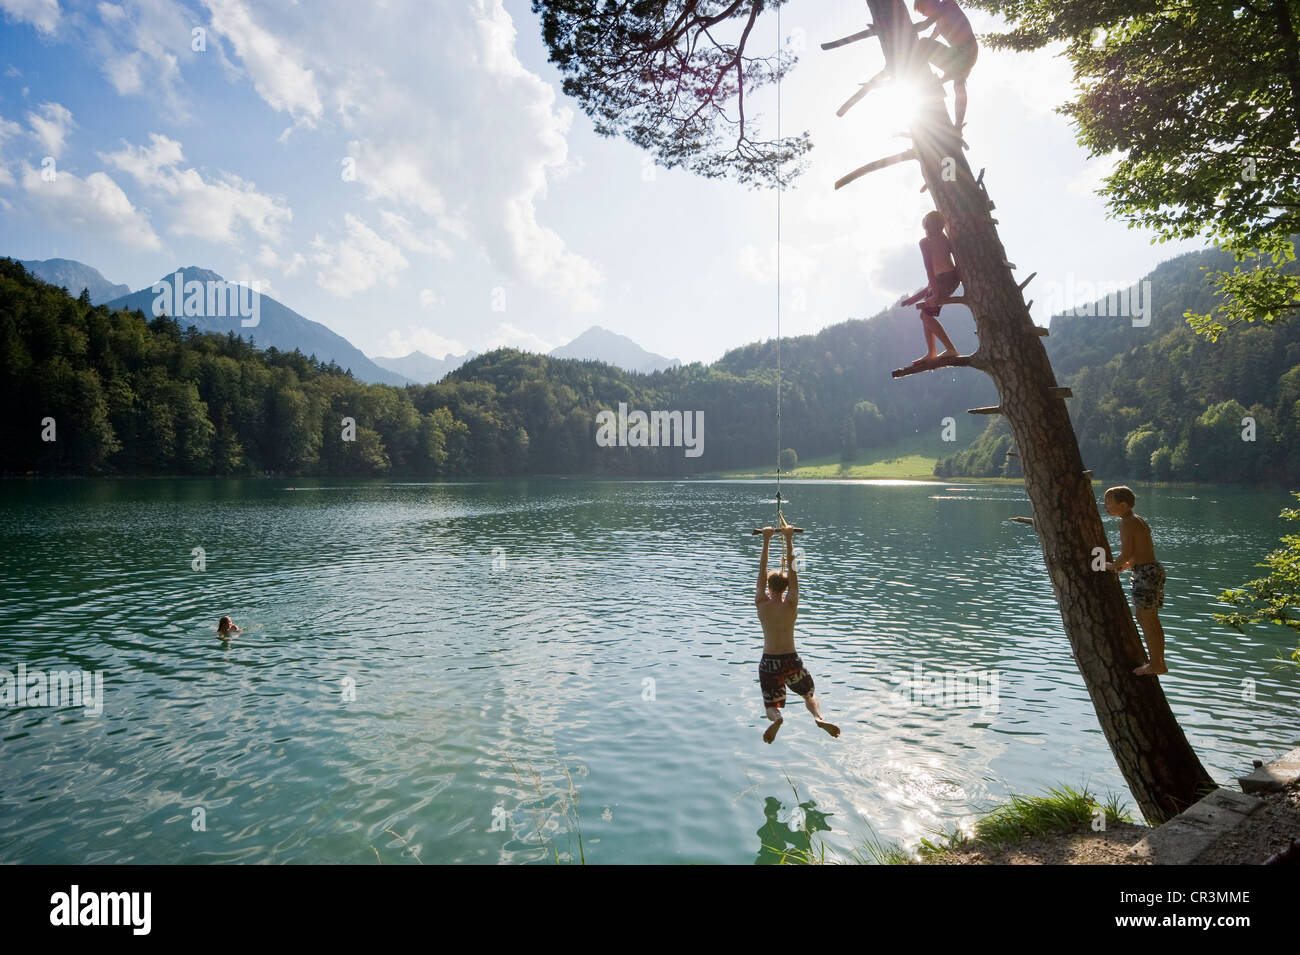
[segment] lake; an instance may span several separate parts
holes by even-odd
[[[0,483],[0,670],[102,672],[102,713],[78,706],[0,708],[0,863],[555,863],[746,863],[775,861],[782,847],[808,845],[808,831],[842,854],[870,835],[912,843],[1007,796],[1063,783],[1127,795],[1072,659],[1033,529],[1008,519],[1032,513],[1021,487],[954,483],[788,482],[786,517],[804,527],[798,645],[839,741],[818,730],[793,694],[779,738],[769,747],[755,669],[763,644],[752,602],[759,546],[748,529],[776,520],[771,482],[656,482],[543,479],[449,483],[299,480],[9,482]],[[1196,752],[1221,784],[1297,745],[1300,670],[1277,663],[1296,643],[1282,627],[1237,634],[1213,622],[1217,593],[1262,573],[1254,566],[1289,528],[1277,513],[1295,501],[1285,490],[1138,488],[1138,512],[1149,518],[1169,579],[1163,612],[1171,674],[1161,680]],[[917,679],[985,680],[979,702],[906,692]],[[215,631],[222,613],[245,629],[226,642]]]

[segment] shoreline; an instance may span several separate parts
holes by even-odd
[[[82,482],[105,481],[123,482],[184,481],[273,481],[296,480],[319,481],[363,481],[378,484],[395,483],[448,484],[491,481],[552,480],[586,480],[616,482],[661,483],[739,481],[776,482],[776,473],[750,472],[707,472],[700,474],[671,476],[665,475],[549,474],[428,476],[404,474],[387,475],[305,474],[184,475],[126,474],[79,475],[73,474],[0,474],[0,483]],[[780,475],[784,483],[919,483],[950,486],[963,485],[1024,486],[1024,478],[980,477],[938,477],[932,474],[894,474],[800,475],[796,472]],[[1208,482],[1167,481],[1133,482],[1132,478],[1122,477],[1110,479],[1093,476],[1089,482],[1094,486],[1107,486],[1114,481],[1128,482],[1144,488],[1206,489],[1230,487],[1246,490],[1289,490],[1291,485],[1269,483],[1231,484]]]

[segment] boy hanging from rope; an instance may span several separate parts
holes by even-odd
[[[921,38],[918,43],[919,53],[944,72],[942,83],[953,82],[955,98],[955,125],[959,133],[965,125],[964,119],[967,106],[966,80],[973,69],[978,53],[978,44],[969,20],[954,0],[915,0],[914,6],[917,13],[928,18],[918,26],[918,30],[928,29],[933,23],[935,28],[929,37]],[[938,41],[935,36],[942,36],[947,44]]]
[[[817,725],[834,737],[840,736],[840,728],[823,720],[814,690],[814,682],[795,650],[794,629],[798,598],[798,582],[793,553],[793,529],[783,521],[781,528],[766,527],[762,529],[763,541],[755,603],[764,634],[764,652],[759,664],[759,680],[767,716],[772,722],[763,735],[764,742],[772,743],[783,722],[781,711],[785,704],[785,689],[787,685],[803,698]],[[766,573],[770,540],[776,533],[783,533],[785,540],[784,570]]]
[[[942,358],[958,357],[958,351],[937,319],[943,303],[951,296],[961,282],[961,276],[956,264],[952,247],[945,233],[946,221],[941,213],[934,209],[923,218],[923,226],[927,235],[919,242],[929,282],[928,286],[909,298],[903,300],[902,305],[918,304],[927,347],[927,354],[913,362],[913,367]],[[947,348],[942,354],[936,352],[935,341],[937,337]]]

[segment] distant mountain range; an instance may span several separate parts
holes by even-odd
[[[401,386],[410,383],[406,377],[376,364],[348,341],[321,324],[307,319],[270,296],[263,294],[259,296],[257,325],[245,328],[240,314],[206,314],[208,307],[205,299],[201,314],[191,314],[192,309],[183,309],[183,302],[165,310],[179,320],[184,328],[193,325],[203,331],[230,332],[254,341],[261,348],[274,347],[283,351],[299,350],[324,362],[332,361],[364,381]],[[105,302],[111,308],[139,309],[148,317],[154,316],[153,304],[157,295],[151,286]],[[192,266],[179,270],[181,287],[194,280],[204,285],[224,282],[223,277],[212,271]],[[175,273],[160,278],[160,282],[174,289],[177,279]],[[232,312],[236,310],[228,307],[223,311]]]
[[[680,360],[667,358],[647,351],[631,339],[597,326],[592,326],[567,344],[554,349],[549,353],[551,357],[601,361],[627,371],[647,373],[680,366]]]
[[[96,269],[78,261],[59,258],[52,258],[47,260],[19,260],[26,270],[41,280],[66,289],[73,297],[78,297],[83,289],[88,291],[92,304],[101,305],[131,292],[127,284],[116,284],[109,281]]]
[[[256,342],[259,347],[274,347],[283,351],[298,350],[325,362],[333,361],[366,382],[396,385],[435,383],[478,355],[475,351],[435,358],[416,350],[405,356],[369,358],[347,340],[321,324],[308,319],[264,293],[260,296],[258,323],[254,326],[244,326],[238,314],[207,314],[206,300],[200,314],[184,314],[184,301],[167,310],[185,326],[193,324],[202,331],[231,332]],[[77,296],[85,288],[93,304],[140,310],[152,318],[156,294],[151,287],[132,292],[129,285],[112,283],[95,268],[74,260],[55,258],[44,260],[18,260],[30,273]],[[681,366],[681,361],[649,352],[628,337],[594,325],[568,343],[549,352],[552,357],[600,361],[629,372],[647,373]],[[223,277],[210,270],[194,266],[178,270],[182,287],[190,281],[223,283]],[[174,287],[176,272],[159,279]]]
[[[372,359],[376,364],[383,368],[401,375],[413,382],[420,384],[435,383],[441,380],[444,376],[480,354],[471,350],[461,355],[446,354],[441,360],[417,350],[403,357],[389,357],[379,356]]]

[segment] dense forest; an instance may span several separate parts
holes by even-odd
[[[445,476],[540,474],[674,476],[775,465],[775,340],[736,348],[708,367],[699,363],[650,374],[628,373],[607,364],[499,350],[475,358],[435,385],[398,387],[363,383],[345,371],[296,352],[265,349],[241,338],[185,328],[174,319],[97,306],[31,276],[16,261],[0,258],[0,336],[5,404],[0,473],[237,475],[278,474]],[[1047,346],[1061,381],[1075,392],[1069,404],[1085,460],[1098,476],[1117,480],[1290,481],[1300,472],[1300,325],[1242,326],[1210,344],[1188,330],[1182,312],[1213,306],[1202,268],[1223,266],[1223,253],[1211,252],[1174,258],[1151,273],[1153,314],[1149,326],[1135,327],[1128,317],[1075,315],[1055,317]],[[852,320],[782,343],[784,444],[804,458],[885,446],[919,433],[937,433],[945,416],[963,421],[965,408],[997,402],[988,378],[968,369],[948,369],[893,382],[888,374],[919,351],[919,326],[910,310],[894,309],[868,321]],[[682,447],[604,447],[596,441],[598,412],[637,409],[703,413],[702,455],[689,456]],[[972,447],[937,465],[938,476],[1019,476],[1010,433],[996,416]],[[952,306],[943,318],[963,352],[975,344],[969,312]],[[1254,441],[1242,441],[1246,418],[1254,420]]]
[[[32,277],[14,260],[0,259],[0,340],[3,344],[3,395],[11,413],[5,416],[0,468],[4,473],[237,475],[242,474],[386,474],[432,476],[539,474],[682,475],[775,461],[775,341],[738,349],[711,366],[696,364],[647,375],[631,373],[600,363],[500,350],[477,357],[437,384],[400,388],[362,383],[337,367],[294,352],[263,349],[230,334],[202,333],[165,316],[148,319],[139,311],[109,310]],[[783,344],[783,442],[805,456],[885,445],[925,428],[938,430],[941,417],[993,393],[977,376],[943,373],[911,388],[892,387],[887,371],[918,350],[916,320],[902,312],[867,321],[850,321]],[[596,414],[624,403],[629,410],[703,412],[703,454],[687,457],[682,447],[608,447],[597,444]],[[41,422],[54,419],[52,435]]]
[[[1046,343],[1059,380],[1074,391],[1068,405],[1086,465],[1107,480],[1295,483],[1300,471],[1300,324],[1242,325],[1229,329],[1215,344],[1195,335],[1183,320],[1184,311],[1212,312],[1217,304],[1203,270],[1230,268],[1231,257],[1218,251],[1182,256],[1160,266],[1149,276],[1153,309],[1149,327],[1135,327],[1129,316],[1057,315]],[[1021,476],[1009,429],[996,417],[973,445],[936,466],[937,476]]]

